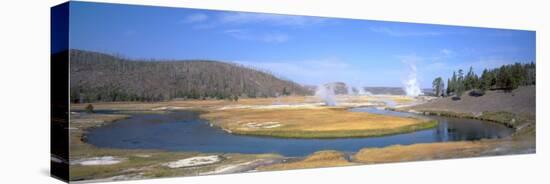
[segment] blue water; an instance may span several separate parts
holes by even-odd
[[[252,154],[265,153],[276,153],[286,156],[304,156],[320,150],[336,150],[346,152],[354,152],[366,147],[381,147],[398,144],[405,145],[417,143],[424,143],[469,140],[476,140],[484,138],[498,138],[510,135],[513,130],[494,123],[476,120],[430,116],[429,117],[438,120],[439,124],[436,128],[410,133],[380,137],[364,138],[320,139],[299,139],[279,138],[233,135],[214,127],[210,127],[208,122],[199,118],[197,112],[183,111],[176,111],[166,114],[133,114],[130,118],[93,129],[87,135],[87,143],[100,147],[130,149],[157,149],[173,151],[190,151],[224,153],[248,153]],[[380,110],[373,108],[357,108],[350,111],[365,112],[401,116],[419,116],[408,113]]]

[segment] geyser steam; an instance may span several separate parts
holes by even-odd
[[[404,84],[403,88],[406,93],[407,96],[410,96],[415,97],[423,94],[419,86],[419,84],[417,78],[417,71],[416,66],[412,63],[408,62],[409,68],[409,74],[407,80],[402,83]]]
[[[320,98],[324,101],[325,105],[330,106],[335,106],[336,104],[334,97],[335,97],[333,86],[330,84],[326,84],[328,85],[319,85],[316,90],[315,95],[316,96]]]
[[[368,91],[363,87],[361,87],[359,91],[359,95],[364,96],[372,96],[372,93]]]

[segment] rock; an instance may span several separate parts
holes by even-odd
[[[246,123],[244,126],[251,129],[267,129],[274,128],[282,126],[281,123],[277,122],[249,122],[251,123]]]
[[[187,107],[183,107],[169,106],[164,106],[162,107],[153,108],[150,110],[155,111],[164,111],[177,110],[181,110],[188,109]]]
[[[171,168],[177,168],[190,167],[208,165],[217,163],[221,161],[222,161],[222,157],[218,155],[212,155],[208,156],[198,156],[184,159],[176,161],[163,164],[163,166],[165,166]]]
[[[135,157],[145,158],[149,158],[152,156],[149,154],[138,154],[134,156],[137,156]]]
[[[117,164],[127,159],[123,158],[121,158],[110,156],[104,156],[102,157],[95,157],[87,158],[76,160],[71,162],[71,165],[81,165],[85,166],[100,165],[110,165]]]

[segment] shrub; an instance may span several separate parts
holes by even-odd
[[[86,112],[91,113],[95,112],[94,111],[94,108],[92,104],[88,104],[85,108]]]
[[[470,96],[479,97],[479,96],[483,96],[485,93],[485,91],[483,90],[477,89],[473,89],[475,90],[471,90],[469,93]]]

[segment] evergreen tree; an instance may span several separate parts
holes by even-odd
[[[450,78],[448,78],[446,91],[446,95],[449,96],[450,96],[451,92],[451,88],[450,85],[451,87],[451,82]]]
[[[455,85],[455,96],[459,98],[460,98],[465,90],[464,87],[464,77],[463,70],[461,69],[458,70],[457,81]]]
[[[470,90],[474,88],[475,79],[474,77],[475,75],[473,71],[473,67],[470,67],[469,70],[466,75],[464,79],[464,90]]]
[[[453,71],[452,79],[451,80],[451,84],[449,84],[449,87],[451,88],[450,92],[451,90],[451,93],[455,93],[457,88],[457,76],[455,71]]]
[[[444,88],[443,79],[441,77],[437,77],[432,83],[432,89],[434,90],[435,96],[442,96],[443,86]]]
[[[481,80],[479,89],[483,90],[483,91],[491,89],[492,85],[493,77],[492,78],[492,73],[490,72],[486,69],[484,69],[481,78]]]
[[[457,97],[461,97],[462,93],[468,90],[475,90],[469,94],[472,95],[483,95],[485,90],[497,89],[501,89],[506,91],[510,91],[519,87],[519,86],[532,85],[536,85],[536,64],[533,62],[525,64],[517,63],[507,65],[503,65],[498,68],[492,69],[484,69],[480,77],[473,71],[473,67],[469,68],[468,72],[464,76],[463,70],[459,68],[458,73],[453,71],[452,77],[448,79],[446,92],[447,96],[453,94]]]

